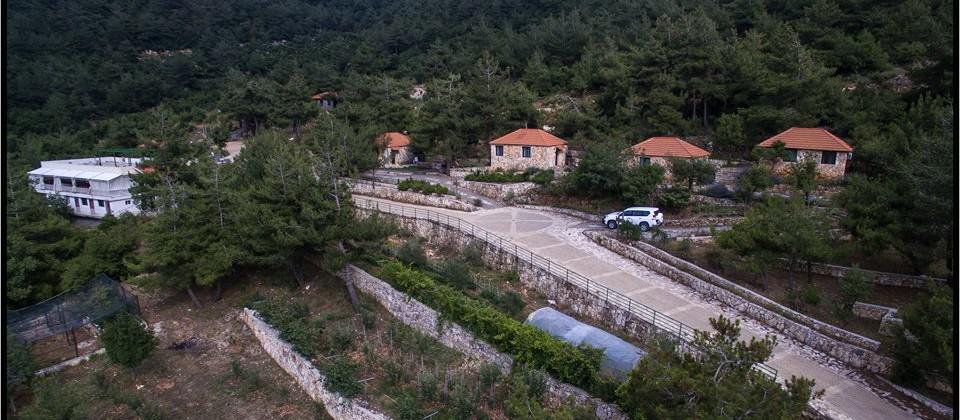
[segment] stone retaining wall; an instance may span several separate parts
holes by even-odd
[[[893,359],[873,353],[880,345],[878,341],[835,327],[789,309],[765,297],[688,262],[670,255],[643,242],[636,243],[642,250],[594,232],[586,231],[586,235],[602,246],[648,267],[654,271],[689,287],[709,298],[714,299],[802,343],[827,354],[854,367],[886,375],[892,366]]]
[[[946,280],[924,276],[917,276],[860,269],[869,281],[875,284],[890,286],[905,287],[925,289],[930,280],[942,285],[946,284]],[[854,268],[820,263],[811,263],[811,268],[813,273],[838,278],[842,278]],[[801,262],[796,265],[792,265],[789,260],[781,260],[781,267],[785,269],[800,272],[806,272],[807,268],[805,262]]]
[[[448,176],[461,180],[463,180],[464,177],[472,173],[488,170],[491,168],[484,166],[478,167],[472,167],[450,168]]]
[[[446,346],[458,351],[471,358],[484,360],[496,364],[504,374],[509,374],[513,363],[512,357],[498,351],[486,342],[475,337],[467,330],[455,323],[440,321],[440,315],[433,309],[413,298],[395,289],[387,283],[352,265],[348,265],[340,274],[351,278],[358,289],[373,297],[400,321],[424,334],[433,337]],[[553,407],[557,407],[572,398],[575,404],[580,405],[588,404],[596,407],[596,415],[601,419],[626,419],[625,415],[614,405],[593,397],[579,388],[556,380],[548,375],[546,382],[547,404]]]
[[[895,308],[872,304],[861,302],[855,302],[853,306],[852,311],[855,315],[864,318],[875,320],[880,320],[890,312],[896,313],[897,309]]]
[[[539,292],[555,302],[559,308],[569,314],[600,321],[604,325],[615,329],[642,342],[649,342],[655,333],[651,325],[629,313],[610,304],[600,297],[592,294],[538,267],[521,262],[512,255],[483,241],[472,237],[469,232],[456,229],[431,221],[396,215],[392,215],[401,226],[434,245],[459,249],[474,241],[482,245],[485,264],[500,270],[516,270],[522,284]],[[828,418],[818,401],[812,401],[804,415],[809,418]],[[370,214],[370,210],[358,209],[362,213]]]
[[[743,220],[743,216],[696,216],[698,217],[693,217],[678,219],[665,219],[663,227],[699,227],[722,226],[731,226]]]
[[[599,321],[624,333],[643,341],[649,340],[652,331],[649,324],[628,312],[608,303],[604,298],[591,293],[569,282],[565,279],[538,267],[519,261],[512,255],[481,240],[476,240],[469,233],[431,221],[395,216],[400,226],[410,231],[415,235],[424,239],[431,245],[453,249],[461,249],[471,242],[482,245],[484,262],[489,266],[500,271],[517,271],[521,284],[542,293],[547,299],[555,301],[558,307],[570,314]]]
[[[534,182],[505,183],[498,183],[471,181],[460,180],[456,184],[482,195],[499,201],[503,201],[510,196],[517,198],[525,194],[537,186]]]
[[[362,400],[345,398],[335,392],[328,390],[324,387],[325,377],[313,366],[311,362],[294,350],[292,345],[281,339],[277,330],[259,318],[257,312],[248,308],[244,308],[240,315],[241,319],[249,327],[264,349],[301,387],[313,400],[323,403],[328,414],[335,419],[377,420],[381,419],[385,420],[390,418],[373,408],[366,405]]]
[[[351,193],[361,195],[381,198],[404,203],[451,209],[470,212],[478,210],[478,208],[453,196],[447,195],[425,195],[418,192],[410,191],[400,191],[395,185],[383,183],[372,183],[369,181],[360,181],[351,185]]]

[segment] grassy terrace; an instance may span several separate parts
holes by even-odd
[[[543,409],[545,377],[541,370],[517,369],[505,377],[495,365],[466,359],[459,353],[444,346],[437,341],[399,322],[380,305],[361,294],[362,310],[355,314],[340,280],[321,276],[317,290],[302,294],[286,291],[274,292],[268,295],[257,292],[246,298],[245,305],[259,311],[297,351],[311,359],[316,367],[328,378],[328,386],[344,396],[363,399],[396,419],[421,419],[428,415],[440,419],[517,417],[529,408],[538,416],[555,416],[571,418],[593,418],[588,409],[566,406]]]

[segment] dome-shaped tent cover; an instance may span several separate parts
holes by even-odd
[[[601,371],[621,379],[625,378],[635,365],[645,354],[643,350],[607,332],[592,326],[585,324],[550,307],[545,307],[535,311],[528,316],[526,322],[552,335],[576,346],[581,344],[585,344],[591,347],[604,350],[604,357],[601,364]]]

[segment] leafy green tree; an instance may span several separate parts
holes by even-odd
[[[126,312],[122,312],[117,315],[103,322],[102,330],[98,338],[105,349],[108,357],[113,361],[129,368],[133,368],[137,366],[153,352],[158,342],[151,332],[144,328],[139,319]]]
[[[22,387],[28,384],[33,377],[35,366],[34,362],[25,343],[21,342],[19,338],[8,329],[5,328],[5,344],[6,350],[4,355],[5,375],[4,390],[5,398],[16,412],[13,396]]]
[[[828,227],[825,223],[821,215],[806,207],[798,200],[785,200],[777,198],[767,198],[758,206],[748,211],[742,221],[734,225],[730,230],[721,232],[715,237],[719,246],[732,251],[741,258],[740,263],[743,268],[758,275],[761,281],[765,282],[767,272],[779,263],[779,259],[786,259],[794,268],[803,263],[823,261],[830,255],[831,251]],[[794,297],[794,305],[799,306],[800,302],[796,280],[792,270],[788,270],[788,289]],[[807,276],[809,281],[812,268],[807,264]]]
[[[744,132],[742,119],[738,114],[724,114],[718,119],[715,137],[715,148],[726,153],[732,153],[737,151],[746,146],[746,138]]]
[[[759,166],[753,166],[746,171],[737,179],[738,191],[744,200],[749,202],[753,197],[754,193],[767,189],[773,185],[773,181],[769,172],[765,167]]]
[[[571,183],[577,194],[587,196],[596,196],[611,195],[618,192],[623,178],[623,170],[627,157],[626,153],[621,145],[613,141],[589,143],[577,166],[569,176]]]
[[[664,176],[664,168],[658,165],[635,165],[627,170],[624,174],[620,186],[622,192],[622,196],[625,201],[633,203],[642,203],[648,201],[658,186],[662,181]]]
[[[931,284],[921,298],[902,310],[903,328],[897,333],[894,351],[895,364],[892,374],[893,381],[909,386],[922,385],[927,377],[948,381],[956,376],[955,351],[954,346],[956,335],[956,310],[953,291],[948,286]]]
[[[855,303],[869,296],[872,290],[872,283],[870,283],[862,271],[855,267],[846,273],[843,277],[839,279],[839,298],[835,303],[835,312],[843,322],[847,322],[853,314],[853,308]]]
[[[709,319],[714,332],[696,331],[693,345],[702,351],[696,355],[680,351],[672,341],[660,340],[634,368],[627,379],[617,390],[619,405],[633,418],[685,419],[690,418],[719,418],[749,416],[777,419],[797,418],[801,416],[811,398],[819,398],[824,391],[814,392],[815,380],[792,376],[783,387],[772,379],[753,369],[752,365],[768,360],[776,343],[775,337],[767,336],[759,340],[753,338],[748,342],[740,341],[739,321],[734,322],[722,317]]]
[[[810,195],[817,189],[817,162],[809,156],[805,156],[801,161],[790,165],[788,172],[788,179],[794,189],[802,193],[804,198],[804,203],[810,205]]]
[[[118,218],[111,216],[104,217],[94,231],[90,232],[79,255],[67,261],[60,286],[61,290],[68,290],[83,284],[98,274],[103,273],[115,279],[121,280],[126,278],[129,273],[127,265],[140,245],[140,232],[142,228],[138,217],[126,212]]]
[[[63,200],[51,199],[32,190],[24,175],[26,171],[18,172],[11,171],[6,192],[5,218],[7,223],[5,283],[7,287],[4,299],[13,307],[25,306],[43,300],[61,292],[61,278],[64,268],[63,261],[79,254],[83,245],[84,235],[74,227],[66,216],[69,212]]]
[[[712,183],[715,179],[716,169],[707,159],[694,159],[668,158],[672,178],[679,183],[686,185],[688,191],[692,191],[694,183],[701,185]]]

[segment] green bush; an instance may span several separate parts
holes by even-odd
[[[500,183],[534,182],[541,186],[550,184],[555,176],[554,170],[542,170],[532,167],[523,171],[511,170],[507,170],[499,168],[492,171],[479,171],[466,175],[464,179],[468,181]]]
[[[674,209],[680,209],[684,208],[689,204],[690,196],[690,192],[683,188],[673,187],[660,192],[658,196],[658,205],[662,207]]]
[[[462,261],[458,259],[451,259],[440,264],[438,271],[444,282],[460,290],[475,289],[476,285],[473,274],[468,266]]]
[[[561,341],[534,327],[515,320],[488,304],[470,297],[451,287],[438,283],[421,271],[405,266],[398,262],[390,262],[384,266],[381,275],[396,287],[444,314],[489,342],[499,349],[514,356],[517,362],[544,369],[555,375],[557,379],[590,390],[594,389],[605,380],[598,375],[603,351],[585,347],[575,347],[568,343]]]
[[[397,185],[398,190],[403,191],[407,191],[409,190],[421,193],[421,194],[430,195],[434,194],[439,195],[450,195],[448,188],[442,185],[431,183],[427,181],[412,179],[407,179],[399,182]]]
[[[420,407],[420,404],[415,395],[409,392],[403,392],[394,399],[393,409],[394,417],[399,420],[419,420],[423,418],[424,414]]]
[[[356,363],[345,357],[337,357],[334,361],[325,363],[320,369],[326,378],[326,385],[332,390],[339,393],[346,398],[351,398],[359,394],[362,388],[356,376],[360,368]]]
[[[500,369],[496,364],[492,363],[483,363],[480,367],[479,372],[480,382],[484,387],[489,388],[493,386],[500,378],[501,373]]]
[[[526,304],[523,298],[520,294],[513,291],[507,291],[501,295],[499,306],[503,311],[512,316],[516,316],[521,313]]]
[[[530,181],[542,186],[550,183],[554,180],[555,175],[553,170],[542,170],[533,175],[529,177]]]
[[[642,232],[639,226],[633,224],[628,222],[618,222],[617,227],[617,236],[622,239],[631,240],[640,240],[642,237]]]
[[[835,313],[842,321],[846,322],[853,313],[853,305],[858,301],[866,297],[871,293],[872,285],[866,278],[865,274],[860,270],[855,268],[847,272],[843,277],[838,280],[839,284],[840,294],[839,298],[834,304]]]
[[[439,382],[436,376],[430,372],[422,371],[418,377],[418,388],[421,398],[428,401],[436,401],[437,393],[439,386]]]
[[[421,243],[419,239],[415,238],[407,240],[397,251],[397,258],[404,263],[412,265],[419,268],[426,268],[428,265],[428,261]]]
[[[126,312],[122,312],[103,323],[103,329],[99,338],[109,358],[113,361],[129,368],[135,367],[148,357],[157,345],[157,340],[150,331],[144,328],[138,318]]]

